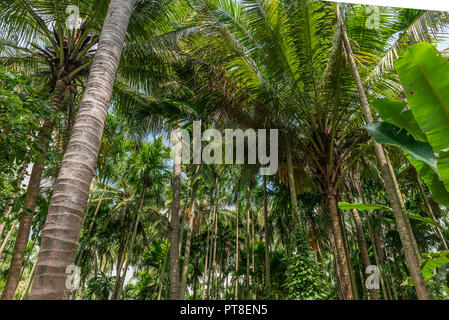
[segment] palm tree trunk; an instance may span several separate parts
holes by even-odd
[[[184,206],[181,213],[182,217],[181,221],[179,239],[179,249],[178,247],[179,253],[179,257],[181,257],[183,241],[184,233],[184,229],[186,218],[186,210],[188,206],[189,200],[190,189],[191,179],[188,179],[186,191],[185,200]]]
[[[421,300],[428,300],[429,298],[420,267],[420,258],[413,233],[410,228],[410,224],[403,214],[403,207],[402,198],[397,187],[397,181],[391,166],[386,157],[382,146],[373,139],[374,150],[378,160],[382,175],[392,207],[401,241],[404,248],[405,255],[411,272],[418,298]],[[370,124],[374,120],[372,115],[360,75],[358,71],[354,56],[346,31],[344,24],[342,24],[342,31],[343,43],[351,68],[361,103],[366,122]]]
[[[289,185],[291,201],[293,218],[293,223],[294,221],[295,225],[294,231],[295,229],[296,231],[299,226],[299,219],[297,215],[297,201],[296,188],[296,184],[294,176],[294,172],[292,158],[292,152],[291,145],[290,141],[286,138],[287,163],[288,177],[289,181]]]
[[[15,188],[20,189],[25,174],[27,170],[28,164],[29,163],[24,163],[21,168],[17,177],[17,184]],[[10,199],[7,204],[6,208],[2,217],[6,220],[9,216],[11,213],[15,199],[16,199],[18,194],[16,193],[13,198]],[[0,225],[0,238],[2,237],[5,225],[6,225],[6,221],[3,221]]]
[[[210,230],[210,226],[212,218],[213,212],[213,211],[212,207],[209,213],[207,228],[206,245],[206,246],[204,270],[203,277],[202,297],[202,300],[205,300],[206,294],[207,283],[206,281],[208,272],[209,256],[209,246]]]
[[[33,264],[33,265],[28,278],[25,285],[25,289],[22,294],[20,298],[20,300],[25,300],[27,297],[31,286],[32,280],[34,276],[36,264],[37,264],[37,259]]]
[[[2,255],[3,251],[7,244],[11,236],[14,229],[18,222],[18,220],[15,220],[12,224],[10,229],[3,240],[2,245],[0,247],[0,256]]]
[[[24,202],[23,213],[19,220],[19,228],[11,260],[5,287],[2,293],[1,300],[10,300],[14,298],[15,291],[20,280],[19,275],[22,267],[24,255],[29,238],[35,208],[37,203],[42,175],[44,166],[44,161],[47,150],[47,146],[49,138],[53,130],[54,126],[50,118],[46,118],[38,136],[38,144],[42,151],[34,163],[30,177]],[[57,88],[55,95],[54,101],[63,99],[58,97],[60,97],[63,88]]]
[[[133,11],[135,0],[111,0],[100,37],[95,57],[90,71],[89,78],[66,151],[63,158],[51,201],[43,233],[30,299],[67,299],[69,294],[65,284],[66,280],[66,267],[74,263],[80,232],[84,222],[86,205],[93,173],[97,160],[104,126],[121,55],[129,20]]]
[[[364,234],[362,221],[360,216],[358,210],[352,208],[352,216],[355,224],[356,230],[356,235],[357,241],[365,270],[364,271],[368,268],[371,264],[369,257],[365,238]],[[371,300],[377,300],[377,289],[369,289],[369,293]],[[350,203],[354,202],[348,182],[346,186],[348,190],[348,199]]]
[[[181,149],[176,149],[174,156],[174,169],[172,191],[173,195],[172,199],[170,229],[170,272],[170,285],[169,300],[179,300],[180,298],[179,259],[179,228],[180,200],[181,178]],[[182,123],[178,123],[177,129],[180,129]],[[178,132],[177,138],[180,138],[180,132]]]
[[[263,185],[264,207],[264,217],[265,249],[265,269],[266,285],[267,289],[269,289],[271,284],[270,277],[270,250],[269,245],[270,245],[268,225],[267,199],[267,195],[266,176],[264,176],[263,179]]]
[[[140,216],[145,197],[145,188],[144,188],[142,193],[142,197],[140,201],[139,207],[136,214],[136,219],[135,224],[133,230],[131,241],[129,248],[129,251],[126,260],[124,268],[123,274],[120,278],[119,288],[116,297],[117,300],[121,299],[120,298],[121,292],[123,288],[130,260],[131,260],[132,254],[138,227],[140,222]]]
[[[334,188],[330,184],[327,188],[326,199],[327,197],[327,204],[329,209],[330,223],[334,239],[336,251],[336,258],[338,266],[338,270],[340,270],[340,285],[342,297],[343,300],[353,300],[353,291],[349,263],[345,248],[344,241],[340,224],[340,219],[338,210],[336,197],[334,193]]]
[[[235,286],[235,300],[238,300],[239,296],[239,279],[238,275],[239,267],[239,209],[237,206],[236,211],[236,236],[235,255],[235,271],[236,275]]]
[[[213,285],[214,281],[216,274],[215,270],[216,262],[217,243],[218,231],[218,210],[220,191],[219,181],[219,177],[217,174],[216,181],[216,191],[214,217],[215,217],[214,222],[214,228],[213,247],[212,262],[211,267],[213,279],[212,283]]]
[[[430,204],[422,186],[421,180],[416,169],[413,166],[418,184],[419,189],[422,196],[429,211],[432,220],[436,223],[438,223],[436,219],[432,208]],[[449,248],[443,235],[439,227],[434,227],[434,230],[437,234],[441,240],[444,247],[446,251],[449,251]]]
[[[192,236],[194,223],[195,213],[195,199],[199,183],[195,182],[192,192],[190,212],[189,223],[187,231],[186,242],[184,254],[184,259],[181,277],[180,296],[180,300],[185,300],[185,296],[187,283],[187,276],[190,256],[190,252]]]
[[[166,247],[163,264],[162,267],[160,274],[159,279],[158,293],[157,300],[160,300],[161,298],[162,289],[163,283],[163,279],[165,272],[169,249],[169,243],[170,245],[169,238],[169,234],[167,234],[167,238]]]
[[[246,289],[247,299],[250,299],[250,283],[249,285],[250,277],[250,246],[251,242],[250,223],[250,188],[248,184],[246,192],[246,266],[247,264],[246,273]]]
[[[127,240],[125,239],[127,226],[127,222],[129,215],[129,208],[126,208],[124,217],[122,227],[119,243],[119,246],[117,258],[116,273],[116,278],[114,291],[113,295],[114,299],[118,299],[119,284],[121,283],[120,276],[121,278],[121,273],[124,257],[126,250],[127,244]]]

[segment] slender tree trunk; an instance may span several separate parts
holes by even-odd
[[[25,300],[28,296],[29,291],[31,286],[32,280],[34,276],[36,264],[37,264],[37,259],[33,264],[32,268],[30,272],[30,274],[27,280],[25,285],[25,289],[22,294],[20,298],[20,300]]]
[[[326,193],[328,208],[329,208],[330,222],[334,239],[336,251],[336,258],[340,272],[341,277],[340,284],[342,295],[342,300],[351,300],[354,298],[348,258],[346,254],[342,232],[340,224],[340,221],[336,197],[333,186],[329,185],[327,188],[327,195]]]
[[[213,205],[213,209],[212,222],[211,226],[212,230],[210,232],[210,244],[208,245],[210,249],[209,250],[209,255],[208,259],[209,263],[207,275],[207,290],[206,299],[210,300],[211,286],[211,275],[213,267],[214,267],[212,259],[213,259],[213,250],[214,232],[215,228],[216,214],[217,210],[215,205]]]
[[[236,275],[235,286],[235,300],[238,300],[239,296],[239,278],[238,274],[239,268],[239,209],[237,206],[236,211],[236,231],[235,260],[235,266],[236,264],[235,271]]]
[[[362,221],[360,216],[358,210],[352,208],[352,216],[355,224],[356,230],[356,235],[358,244],[362,258],[363,266],[364,264],[365,271],[371,264],[369,257],[365,238],[364,234]],[[369,293],[371,300],[377,300],[377,289],[369,289]],[[348,190],[348,199],[350,203],[354,202],[349,185],[346,182],[346,186]]]
[[[44,161],[47,151],[47,146],[49,138],[53,130],[54,125],[49,118],[46,118],[38,137],[38,143],[41,150],[41,154],[37,158],[33,166],[24,202],[23,213],[20,218],[19,227],[6,282],[5,287],[2,293],[1,300],[10,300],[14,298],[15,291],[20,280],[20,271],[22,267],[24,255],[31,231],[32,222],[34,215],[34,211],[36,207],[39,193],[40,186],[44,165]],[[55,96],[59,93],[55,92]]]
[[[179,249],[178,247],[179,253],[179,257],[181,257],[183,241],[184,233],[184,229],[186,218],[186,210],[188,206],[190,190],[191,179],[188,179],[184,206],[181,213],[182,217],[181,221],[179,239]]]
[[[180,300],[180,286],[179,263],[179,228],[180,200],[181,178],[181,148],[175,148],[174,157],[174,169],[172,189],[173,194],[172,201],[171,210],[170,233],[170,287],[169,300]],[[177,130],[178,130],[176,138],[181,140],[180,132],[181,123],[178,123]]]
[[[15,188],[20,189],[25,174],[27,170],[28,164],[29,163],[26,163],[22,165],[22,166],[17,177],[17,184]],[[18,194],[16,193],[13,198],[11,198],[8,202],[5,210],[3,216],[4,220],[8,218],[11,213],[16,197],[17,198]],[[6,225],[6,221],[4,221],[0,224],[0,238],[2,237],[5,225]]]
[[[142,194],[142,197],[140,201],[139,207],[136,214],[136,219],[135,224],[133,230],[131,241],[129,248],[129,252],[127,256],[123,273],[123,276],[120,277],[119,286],[119,288],[116,295],[116,300],[120,299],[121,292],[123,288],[130,260],[131,260],[132,254],[138,227],[140,222],[140,216],[142,208],[145,198],[145,193],[146,189],[144,186]]]
[[[116,278],[114,292],[113,296],[116,301],[118,298],[119,286],[121,282],[121,273],[123,262],[124,257],[126,250],[127,242],[125,238],[126,234],[127,225],[127,221],[129,216],[129,208],[126,208],[124,217],[123,224],[120,237],[118,254],[117,258],[116,273]]]
[[[249,284],[250,278],[250,256],[251,242],[250,221],[250,188],[248,184],[246,192],[246,266],[247,264],[246,273],[246,277],[245,281],[246,285],[246,291],[247,299],[250,299],[250,282]]]
[[[215,273],[216,259],[217,246],[218,226],[218,210],[220,191],[219,181],[219,177],[217,174],[216,181],[216,191],[214,217],[214,228],[213,247],[213,251],[211,268],[213,277],[213,279],[212,283],[214,283],[215,276],[216,272]]]
[[[398,191],[396,178],[392,169],[391,165],[387,160],[382,146],[373,139],[374,150],[378,160],[382,175],[391,204],[395,218],[397,227],[412,276],[417,294],[419,300],[428,300],[429,298],[420,267],[420,258],[416,245],[416,241],[410,227],[410,223],[403,214],[403,210],[402,197]],[[361,103],[366,122],[369,123],[373,122],[373,118],[363,84],[357,68],[354,56],[346,31],[344,24],[342,24],[342,31],[343,43],[351,68]]]
[[[435,223],[438,223],[436,219],[432,208],[430,204],[422,186],[421,180],[419,177],[417,170],[413,166],[418,184],[419,189],[422,196],[429,211],[430,215],[432,219]],[[449,251],[449,248],[443,235],[439,227],[434,227],[434,230],[441,240],[444,247],[446,251]]]
[[[74,263],[80,232],[84,222],[86,204],[89,194],[90,185],[97,160],[102,135],[109,105],[128,26],[129,20],[133,11],[135,0],[111,0],[100,37],[95,57],[90,71],[89,78],[75,122],[70,140],[63,158],[51,201],[44,229],[30,299],[66,299],[70,296],[65,284],[67,277],[65,268]]]
[[[15,220],[12,224],[10,229],[7,234],[3,240],[2,245],[0,247],[0,256],[1,256],[12,234],[12,233],[18,222],[18,220]]]
[[[266,286],[269,291],[270,285],[271,287],[270,268],[270,241],[268,224],[267,195],[266,176],[264,176],[263,179],[263,185],[264,207],[264,225],[265,247],[265,270]]]
[[[213,213],[213,208],[210,209],[208,220],[207,227],[206,246],[205,261],[203,277],[202,297],[202,300],[205,300],[206,294],[207,284],[207,280],[209,259],[209,246],[210,230],[210,226]]]
[[[166,265],[168,259],[169,245],[169,234],[167,234],[167,238],[166,247],[163,264],[162,267],[160,274],[159,281],[158,293],[157,300],[160,300],[161,298],[162,289],[163,281],[163,277],[165,273]]]
[[[293,222],[295,223],[295,228],[292,229],[297,230],[299,222],[298,214],[297,209],[297,203],[296,184],[294,176],[294,172],[292,160],[292,152],[291,145],[290,141],[286,139],[287,162],[288,177],[289,181],[289,185],[291,201],[293,218]]]
[[[192,200],[190,210],[190,214],[188,227],[187,232],[186,242],[184,254],[184,259],[181,277],[180,296],[180,300],[185,300],[185,296],[187,283],[187,276],[190,257],[190,253],[192,236],[194,224],[195,212],[195,199],[197,191],[198,185],[195,181],[192,192]]]

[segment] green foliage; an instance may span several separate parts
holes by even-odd
[[[288,260],[288,264],[284,286],[288,289],[288,299],[303,300],[327,300],[332,298],[332,292],[330,288],[330,282],[317,259],[308,241],[308,237],[304,233],[298,235],[297,240],[298,245],[296,253]]]
[[[16,178],[23,165],[32,162],[36,154],[40,151],[36,137],[40,127],[40,119],[44,116],[50,116],[48,105],[39,98],[39,93],[28,77],[6,71],[1,65],[0,67],[0,188],[2,192],[0,195],[0,209],[4,209],[5,201],[18,191]]]
[[[374,105],[384,122],[376,122],[368,124],[366,128],[370,134],[378,143],[394,145],[401,148],[406,154],[410,162],[417,170],[421,179],[428,185],[432,192],[434,199],[441,204],[449,207],[449,143],[447,138],[449,123],[448,94],[449,82],[443,75],[445,70],[449,70],[449,62],[441,56],[435,48],[428,43],[421,43],[408,48],[401,59],[397,60],[396,67],[409,104],[407,109],[407,102],[382,99],[375,101]]]
[[[391,208],[382,205],[376,204],[350,204],[346,202],[338,202],[338,205],[340,209],[345,210],[357,209],[358,210],[377,210],[388,211],[392,211]]]
[[[423,274],[424,280],[426,282],[436,276],[436,270],[440,268],[449,263],[449,251],[442,251],[438,252],[423,253],[422,258],[421,269]],[[408,277],[402,284],[403,285],[413,286],[414,285],[412,277]]]

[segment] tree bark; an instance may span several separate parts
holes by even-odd
[[[54,125],[49,118],[46,118],[38,137],[38,144],[42,151],[34,163],[30,177],[24,202],[23,212],[19,220],[19,227],[6,281],[5,287],[2,293],[1,300],[13,300],[17,286],[20,280],[20,271],[22,267],[24,255],[29,238],[35,209],[37,204],[40,186],[44,165],[44,161],[47,151],[47,146],[49,138],[53,130]]]
[[[181,277],[180,296],[180,300],[185,300],[185,296],[187,283],[187,276],[190,257],[190,252],[192,236],[194,223],[195,213],[195,199],[198,187],[198,183],[196,181],[193,187],[192,194],[191,200],[192,199],[190,210],[190,214],[189,221],[186,238],[186,242],[184,254],[184,259]]]
[[[343,237],[341,229],[336,197],[334,193],[334,188],[330,184],[327,188],[326,198],[327,196],[327,203],[329,210],[331,228],[333,232],[336,251],[336,258],[340,272],[340,285],[342,297],[343,300],[353,300],[353,291],[348,258],[346,254]]]
[[[432,208],[429,202],[422,186],[421,180],[417,171],[413,166],[414,169],[418,185],[421,195],[424,200],[427,207],[429,211],[431,219],[436,223],[438,223],[436,219]],[[441,240],[444,247],[446,251],[449,251],[449,248],[443,235],[439,227],[434,227],[434,230],[437,234]]]
[[[69,299],[69,290],[65,284],[67,277],[65,268],[74,263],[80,232],[84,222],[86,205],[94,169],[97,161],[101,140],[113,87],[124,43],[129,20],[133,11],[135,0],[111,0],[100,37],[95,57],[90,71],[89,78],[75,122],[70,140],[63,158],[51,201],[43,233],[30,299]]]
[[[365,238],[364,234],[362,221],[360,216],[358,210],[352,208],[352,214],[356,229],[356,236],[362,259],[363,264],[365,269],[364,272],[371,264],[369,257]],[[369,293],[371,300],[377,300],[378,298],[376,289],[369,289]],[[348,199],[350,203],[354,202],[348,182],[346,186],[348,190]]]
[[[160,274],[159,281],[158,293],[157,300],[160,300],[161,298],[162,289],[163,281],[163,277],[165,273],[167,260],[168,256],[169,248],[169,234],[167,234],[166,251],[165,249],[164,259],[162,267]]]
[[[250,256],[251,242],[250,221],[250,188],[248,184],[246,192],[246,266],[247,264],[246,273],[246,290],[247,298],[249,301],[250,297],[250,283],[249,285],[250,277]]]
[[[117,256],[116,274],[116,278],[114,291],[113,295],[114,299],[118,299],[119,286],[121,282],[121,272],[123,263],[124,255],[126,251],[127,244],[127,240],[125,239],[127,227],[127,222],[129,215],[129,208],[126,208],[123,222],[123,226],[121,232],[119,243],[118,255]]]
[[[212,262],[211,267],[213,278],[212,284],[214,281],[216,274],[215,270],[216,260],[217,243],[218,229],[218,212],[219,200],[220,192],[219,177],[217,174],[216,181],[216,191],[214,217],[214,228],[213,247]]]
[[[294,172],[292,160],[292,151],[290,142],[287,138],[286,142],[287,160],[287,165],[289,184],[290,193],[292,209],[293,219],[295,226],[294,230],[297,230],[299,221],[297,209],[297,202],[296,185],[294,176]]]
[[[174,169],[172,189],[173,194],[172,199],[170,229],[170,262],[170,285],[169,300],[179,300],[180,298],[179,251],[178,247],[179,245],[179,237],[180,199],[181,177],[181,149],[175,149],[174,160]],[[182,124],[180,122],[177,127],[179,130]],[[176,136],[180,139],[180,134]]]
[[[239,277],[237,276],[239,269],[239,209],[237,205],[236,212],[236,236],[235,255],[235,271],[236,275],[235,286],[235,293],[234,291],[235,296],[235,300],[238,300],[239,296]]]
[[[15,220],[12,224],[10,229],[3,240],[2,245],[0,247],[0,258],[2,254],[4,249],[6,246],[11,236],[14,229],[18,222],[18,220]]]
[[[269,289],[271,284],[270,277],[270,241],[268,223],[267,201],[267,195],[266,176],[264,176],[263,179],[263,185],[264,207],[264,222],[265,244],[265,269],[266,285],[267,289]]]
[[[381,171],[383,180],[391,203],[401,241],[404,248],[406,258],[411,272],[418,298],[421,300],[428,300],[429,298],[420,267],[420,259],[416,245],[416,241],[410,227],[410,222],[404,217],[403,210],[402,197],[398,191],[396,178],[392,169],[391,165],[386,158],[383,147],[373,139],[373,145]],[[358,71],[353,52],[348,38],[344,24],[342,22],[342,33],[343,43],[351,68],[361,103],[366,122],[370,123],[374,121],[360,75]],[[338,15],[340,15],[337,4]]]
[[[25,174],[27,170],[28,164],[29,163],[26,163],[22,165],[22,166],[17,177],[17,182],[16,189],[20,189]],[[16,199],[18,194],[16,193],[13,198],[11,198],[8,202],[5,210],[3,215],[4,219],[7,219],[11,213],[15,199]],[[3,221],[0,225],[0,238],[2,237],[5,225],[6,225],[6,221]]]

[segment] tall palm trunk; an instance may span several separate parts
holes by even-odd
[[[29,163],[24,163],[20,169],[20,170],[17,177],[17,184],[15,188],[20,189],[24,176],[27,170],[28,164]],[[17,192],[8,202],[5,210],[3,216],[4,220],[8,218],[12,211],[14,202],[18,195]],[[5,225],[6,225],[6,221],[4,221],[0,224],[0,238],[2,237]]]
[[[250,299],[250,282],[249,284],[250,278],[250,258],[251,242],[250,221],[250,188],[248,184],[246,194],[246,266],[247,264],[246,273],[246,289],[247,299]]]
[[[218,209],[220,192],[219,179],[218,175],[217,174],[216,181],[216,194],[215,201],[214,228],[213,247],[212,262],[211,266],[213,278],[212,285],[214,281],[216,274],[215,270],[216,262],[217,243],[218,231]]]
[[[235,271],[236,275],[235,284],[235,300],[238,300],[239,296],[239,278],[237,274],[238,274],[239,268],[239,209],[237,206],[236,213],[236,236],[235,255]]]
[[[438,223],[434,214],[433,210],[425,193],[422,185],[421,180],[415,167],[414,169],[419,189],[422,197],[429,211],[431,219],[436,223]],[[449,251],[449,248],[443,235],[439,227],[434,227],[434,230],[441,240],[444,247],[446,251]]]
[[[208,273],[209,255],[209,251],[210,247],[209,245],[210,231],[210,227],[212,219],[213,213],[213,207],[209,212],[209,214],[207,226],[206,247],[204,268],[203,279],[202,296],[202,300],[205,300],[206,295],[207,283],[206,281]]]
[[[85,210],[94,169],[97,161],[101,140],[113,87],[124,43],[129,20],[133,11],[135,0],[111,0],[105,20],[85,91],[72,131],[71,137],[62,161],[58,177],[55,186],[42,236],[41,246],[31,292],[30,299],[68,299],[69,293],[66,284],[66,268],[74,262],[81,229],[83,225],[85,216]]]
[[[53,131],[54,125],[50,118],[46,118],[38,135],[38,142],[41,152],[34,163],[30,177],[24,202],[23,213],[19,221],[19,227],[6,282],[5,287],[2,293],[1,300],[9,300],[13,299],[18,284],[20,280],[20,271],[22,267],[24,255],[29,239],[35,207],[36,208],[44,165],[44,160],[47,153],[47,145],[50,137]],[[59,80],[56,86],[52,103],[52,107],[56,111],[60,109],[65,88],[65,81]]]
[[[123,288],[130,260],[131,260],[132,254],[138,227],[140,222],[140,216],[145,197],[145,188],[144,188],[142,193],[142,197],[140,201],[139,207],[136,214],[136,220],[134,226],[130,245],[124,268],[123,274],[120,278],[120,281],[117,293],[116,294],[116,300],[120,299],[121,292]],[[118,270],[119,273],[122,270]]]
[[[9,231],[8,232],[3,240],[3,241],[0,247],[0,256],[2,255],[3,251],[7,244],[18,222],[18,220],[14,220],[12,224]]]
[[[411,229],[410,224],[403,213],[403,207],[402,198],[397,186],[396,178],[391,166],[386,157],[382,146],[373,139],[372,141],[379,165],[381,170],[382,176],[391,204],[395,218],[397,227],[411,274],[414,282],[415,289],[419,300],[428,300],[429,298],[420,267],[420,258],[415,239]],[[348,38],[344,24],[342,24],[342,31],[343,43],[351,68],[361,103],[366,122],[370,123],[374,121],[360,75],[358,71],[353,52]]]
[[[166,268],[167,261],[169,249],[169,233],[167,233],[167,237],[166,248],[164,256],[164,259],[163,263],[159,277],[159,281],[158,292],[157,300],[160,300],[161,298],[162,288],[163,284],[163,280]]]
[[[189,202],[190,189],[191,179],[188,179],[187,186],[186,190],[185,201],[181,214],[182,216],[180,228],[179,243],[179,249],[178,247],[179,253],[179,257],[181,257],[183,241],[184,233],[184,229],[186,218],[186,210],[188,206]]]
[[[172,198],[171,212],[170,229],[170,283],[169,300],[180,300],[179,252],[178,246],[179,246],[180,202],[181,176],[181,148],[175,148],[174,157],[174,168],[172,190],[173,195]],[[177,129],[180,129],[182,123],[178,123]],[[177,138],[180,139],[180,133],[178,130],[177,134]]]
[[[286,143],[287,161],[287,165],[289,184],[290,193],[292,209],[293,219],[293,221],[295,224],[294,230],[297,230],[299,221],[297,209],[296,183],[295,181],[292,157],[292,153],[291,144],[289,140],[287,138]]]
[[[115,287],[114,289],[113,298],[117,300],[118,298],[119,286],[121,282],[121,274],[122,266],[124,261],[124,257],[126,250],[127,242],[125,237],[126,235],[128,216],[129,218],[129,208],[126,208],[124,217],[122,227],[119,243],[118,256],[117,254],[116,276]]]
[[[353,290],[348,258],[346,253],[342,231],[340,223],[340,220],[335,192],[333,186],[329,185],[327,188],[326,199],[327,197],[327,203],[329,210],[330,219],[330,223],[335,244],[336,252],[336,258],[338,266],[338,270],[340,271],[340,287],[343,300],[353,300]]]
[[[263,186],[264,208],[264,220],[265,252],[265,269],[266,285],[267,289],[269,289],[271,284],[270,277],[270,256],[269,258],[270,250],[270,242],[268,226],[268,222],[267,201],[267,195],[266,176],[264,176],[263,179]]]
[[[365,238],[364,234],[362,221],[360,216],[358,210],[352,208],[352,215],[356,228],[356,236],[359,249],[362,257],[362,261],[365,269],[364,272],[371,264],[369,257]],[[371,300],[377,300],[377,289],[369,289],[369,293]],[[346,186],[348,190],[348,200],[353,204],[353,199],[349,185],[346,182]]]
[[[181,276],[180,295],[180,299],[183,300],[185,299],[186,288],[187,284],[187,276],[190,256],[190,252],[192,236],[194,224],[195,214],[195,199],[199,183],[195,182],[192,192],[190,212],[189,223],[187,231],[183,265]]]

